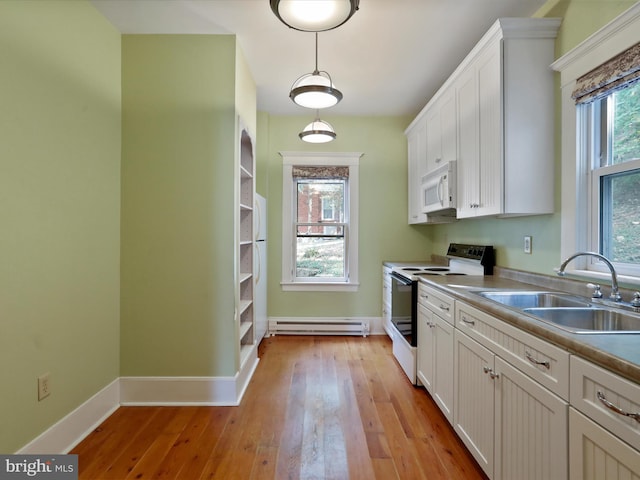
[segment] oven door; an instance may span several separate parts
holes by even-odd
[[[406,340],[413,347],[417,346],[417,283],[393,272],[390,274],[391,280],[391,321],[394,327]]]

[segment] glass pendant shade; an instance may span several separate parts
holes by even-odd
[[[328,73],[323,71],[320,72],[316,70],[312,73],[306,74],[297,79],[293,85],[289,96],[293,102],[305,108],[318,109],[327,108],[336,105],[343,97],[342,93],[334,87],[330,77]]]
[[[326,143],[336,139],[336,134],[332,126],[328,122],[322,121],[317,116],[314,121],[306,126],[303,131],[299,133],[300,140],[310,143]]]
[[[330,30],[339,26],[346,22],[358,9],[359,0],[270,0],[270,6],[275,15],[285,24],[291,28],[298,30],[309,32],[316,32]]]

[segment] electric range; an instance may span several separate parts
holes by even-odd
[[[447,255],[449,265],[423,264],[397,264],[392,268],[391,279],[391,322],[393,330],[393,353],[412,383],[416,384],[417,313],[418,295],[418,282],[421,277],[438,276],[481,275],[492,275],[495,262],[493,246],[474,245],[451,243],[448,248]]]

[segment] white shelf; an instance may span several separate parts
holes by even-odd
[[[249,322],[245,322],[240,324],[240,337],[242,340],[249,331],[252,328],[253,324]]]
[[[244,313],[252,304],[253,303],[252,300],[241,300],[240,303],[240,314]]]

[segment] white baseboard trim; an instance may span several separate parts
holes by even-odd
[[[259,361],[256,355],[250,355],[246,361],[241,371],[232,377],[120,377],[120,404],[132,406],[148,405],[176,406],[174,405],[238,406],[257,366]]]
[[[16,452],[18,454],[65,454],[70,450],[116,410],[120,404],[120,396],[119,379],[116,379],[57,422],[33,440]]]

